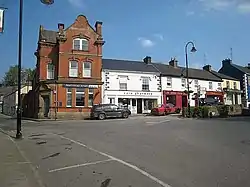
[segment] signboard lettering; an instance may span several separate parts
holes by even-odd
[[[131,95],[136,96],[152,96],[153,94],[149,92],[124,92],[124,95],[130,95],[133,96]]]
[[[63,87],[68,88],[98,88],[98,85],[93,85],[79,84],[63,84]]]

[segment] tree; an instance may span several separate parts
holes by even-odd
[[[3,84],[6,86],[16,86],[18,83],[18,66],[16,65],[14,66],[10,66],[9,70],[5,73],[5,75],[3,79]],[[28,69],[22,68],[21,73],[21,82],[22,84],[27,82],[28,81],[33,79],[34,74],[34,70],[33,70],[29,68]]]

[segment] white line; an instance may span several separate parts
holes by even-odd
[[[113,161],[113,159],[107,159],[107,160],[92,162],[88,163],[80,164],[69,166],[64,167],[56,169],[50,170],[49,169],[49,173],[60,171],[68,169],[76,168],[85,166],[94,165],[102,163],[107,163],[105,162]]]
[[[31,162],[16,162],[10,163],[12,162],[3,163],[6,165],[14,165],[12,164],[20,165],[27,164],[31,164]]]
[[[154,122],[145,122],[148,124],[153,125],[162,123],[171,121],[169,120],[162,120],[164,121]]]
[[[65,139],[79,145],[88,149],[92,151],[100,154],[101,155],[108,157],[108,158],[118,162],[133,169],[147,177],[152,180],[164,187],[171,187],[170,185],[165,183],[159,179],[153,176],[147,172],[141,169],[136,166],[129,163],[127,163],[127,162],[112,156],[108,154],[97,150],[93,148],[89,147],[86,145],[82,143],[66,137],[61,135],[53,134],[56,135],[62,138],[63,139]]]

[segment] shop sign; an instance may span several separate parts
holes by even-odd
[[[93,85],[79,84],[63,84],[63,87],[68,88],[98,88],[98,85]]]
[[[148,92],[124,92],[124,95],[139,96],[152,96],[152,93]]]
[[[186,94],[184,92],[174,91],[164,91],[164,94],[169,95],[181,95]]]

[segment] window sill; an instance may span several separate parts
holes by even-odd
[[[72,49],[72,52],[89,52],[89,50],[85,50],[77,49]]]

